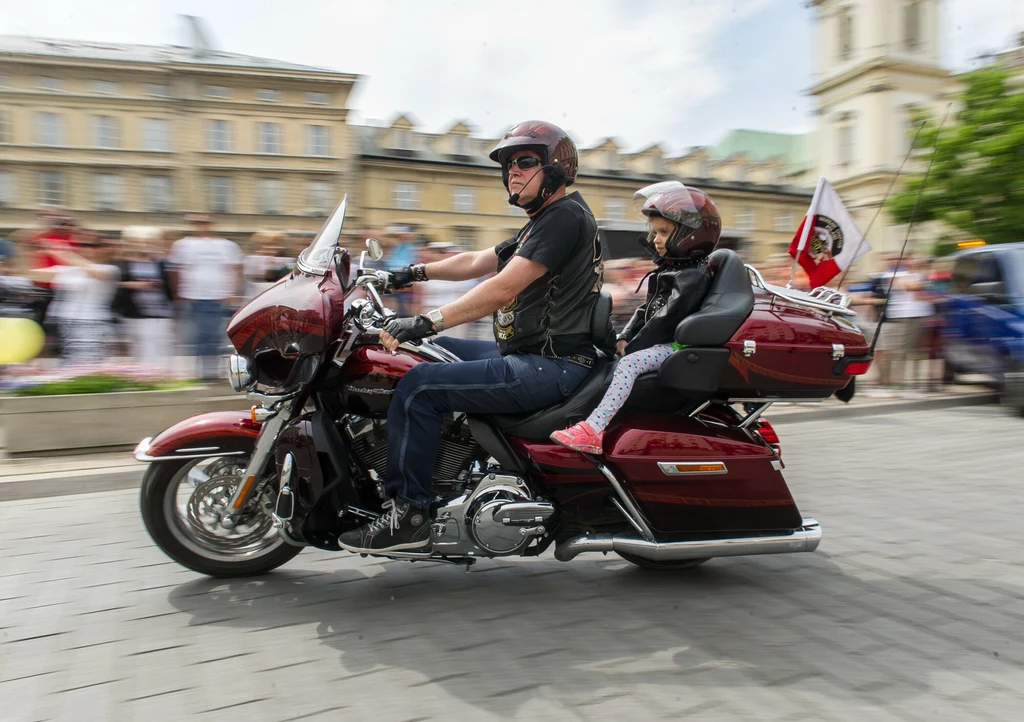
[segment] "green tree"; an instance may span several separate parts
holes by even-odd
[[[939,121],[931,118],[921,132],[916,153],[921,173],[909,177],[887,203],[889,215],[896,223],[909,223],[928,164],[934,154],[934,162],[922,195],[915,222],[942,221],[962,231],[965,238],[980,238],[991,244],[1024,240],[1024,92],[1013,80],[1007,69],[999,66],[989,66],[964,75],[965,86],[960,99],[961,107],[955,118],[949,118],[938,139]]]

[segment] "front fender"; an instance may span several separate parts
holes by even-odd
[[[135,449],[135,458],[140,461],[149,461],[186,458],[207,458],[219,455],[237,455],[250,452],[260,432],[261,424],[252,420],[250,412],[241,411],[222,411],[202,414],[188,418],[168,428],[153,438],[143,439]]]

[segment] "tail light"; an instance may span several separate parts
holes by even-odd
[[[762,418],[757,421],[756,427],[756,431],[762,439],[775,453],[781,462],[781,446],[779,438],[777,434],[771,425],[767,420]]]
[[[837,362],[834,368],[833,373],[838,376],[845,375],[853,376],[866,374],[873,360],[873,354],[868,354],[863,356],[849,357],[844,357]]]

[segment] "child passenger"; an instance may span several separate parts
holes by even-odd
[[[643,373],[657,370],[673,351],[682,347],[673,341],[676,324],[699,308],[709,288],[711,277],[706,258],[716,247],[721,233],[721,220],[715,204],[702,191],[688,187],[677,181],[666,181],[645,187],[634,195],[634,206],[648,222],[647,248],[654,254],[655,268],[649,274],[647,296],[617,338],[616,351],[621,358],[616,366],[610,386],[599,405],[586,420],[551,435],[552,440],[566,447],[586,453],[601,454],[604,432],[612,418],[625,403],[638,376]]]

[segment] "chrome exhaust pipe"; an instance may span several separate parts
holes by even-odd
[[[788,534],[754,537],[744,537],[674,542],[649,542],[635,535],[619,534],[598,534],[577,536],[557,545],[554,557],[561,561],[569,561],[584,552],[620,552],[656,561],[696,559],[702,558],[804,552],[813,552],[821,541],[821,527],[814,518],[803,518],[801,527]]]

